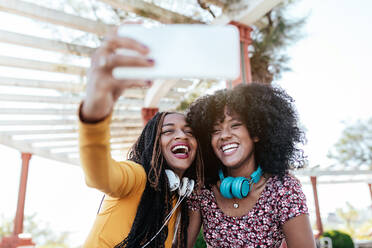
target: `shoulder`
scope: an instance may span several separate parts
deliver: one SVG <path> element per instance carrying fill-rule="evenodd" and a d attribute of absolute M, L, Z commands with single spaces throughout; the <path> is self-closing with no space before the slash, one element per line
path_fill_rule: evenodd
<path fill-rule="evenodd" d="M 281 178 L 278 176 L 274 176 L 270 179 L 272 179 L 271 183 L 272 187 L 279 189 L 285 188 L 286 189 L 293 187 L 302 187 L 301 182 L 294 176 L 290 174 L 286 174 Z"/>
<path fill-rule="evenodd" d="M 271 193 L 276 196 L 276 198 L 282 198 L 293 197 L 299 197 L 305 199 L 305 195 L 303 194 L 301 182 L 295 177 L 293 175 L 287 174 L 281 178 L 278 176 L 273 176 L 271 179 L 269 186 Z"/>

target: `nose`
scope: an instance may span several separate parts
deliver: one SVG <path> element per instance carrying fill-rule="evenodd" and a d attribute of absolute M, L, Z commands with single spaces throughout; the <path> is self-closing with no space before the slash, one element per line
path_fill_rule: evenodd
<path fill-rule="evenodd" d="M 175 134 L 175 139 L 187 139 L 187 136 L 183 130 L 177 130 Z"/>
<path fill-rule="evenodd" d="M 223 128 L 221 131 L 220 135 L 220 139 L 222 140 L 226 140 L 230 138 L 231 138 L 231 130 L 228 128 Z"/>

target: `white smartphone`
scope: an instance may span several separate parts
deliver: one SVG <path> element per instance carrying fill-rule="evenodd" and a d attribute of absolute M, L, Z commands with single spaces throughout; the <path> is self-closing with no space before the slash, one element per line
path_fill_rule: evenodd
<path fill-rule="evenodd" d="M 222 26 L 210 25 L 188 24 L 171 24 L 154 27 L 146 27 L 142 25 L 132 24 L 120 26 L 118 30 L 118 35 L 132 38 L 140 42 L 149 47 L 150 51 L 148 57 L 154 59 L 155 63 L 154 67 L 149 68 L 129 67 L 123 67 L 115 68 L 113 72 L 113 76 L 118 79 L 168 79 L 189 78 L 234 80 L 240 75 L 240 50 L 239 31 L 235 26 L 229 25 Z M 119 50 L 118 52 L 129 54 L 127 50 Z"/>

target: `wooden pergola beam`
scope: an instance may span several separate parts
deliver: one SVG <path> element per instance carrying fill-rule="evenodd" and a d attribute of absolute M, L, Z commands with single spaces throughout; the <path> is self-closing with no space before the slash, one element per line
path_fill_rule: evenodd
<path fill-rule="evenodd" d="M 74 75 L 85 76 L 86 74 L 87 68 L 79 66 L 73 65 L 60 64 L 58 63 L 44 62 L 36 60 L 24 59 L 6 56 L 0 56 L 0 66 L 13 67 L 25 69 L 37 70 L 44 71 L 60 73 L 72 74 Z"/>
<path fill-rule="evenodd" d="M 144 107 L 149 108 L 153 108 L 158 107 L 160 101 L 174 86 L 178 80 L 159 80 L 155 81 L 151 88 L 148 90 L 144 100 Z"/>
<path fill-rule="evenodd" d="M 100 0 L 100 1 L 110 5 L 115 8 L 121 9 L 128 12 L 131 12 L 143 17 L 152 19 L 162 23 L 170 24 L 175 23 L 191 23 L 189 24 L 203 23 L 199 20 L 197 20 L 187 16 L 165 9 L 154 4 L 149 3 L 142 0 Z"/>
<path fill-rule="evenodd" d="M 76 117 L 72 119 L 68 119 L 40 120 L 35 119 L 31 120 L 26 119 L 12 120 L 0 120 L 0 126 L 45 126 L 43 125 L 50 126 L 62 125 L 64 126 L 71 125 L 76 126 L 78 123 L 77 116 L 74 116 Z M 112 119 L 110 126 L 117 127 L 130 127 L 143 128 L 143 125 L 141 123 L 142 119 Z"/>
<path fill-rule="evenodd" d="M 18 78 L 2 77 L 0 75 L 0 85 L 5 86 L 25 87 L 30 88 L 47 89 L 51 89 L 63 92 L 67 92 L 76 93 L 80 92 L 84 89 L 84 85 L 79 83 L 65 82 L 51 81 L 39 80 L 35 80 Z"/>
<path fill-rule="evenodd" d="M 315 177 L 322 176 L 340 176 L 349 175 L 347 176 L 354 175 L 372 175 L 372 170 L 360 170 L 357 169 L 353 170 L 330 170 L 326 171 L 316 170 L 300 170 L 295 172 L 294 174 L 300 176 L 317 176 Z"/>
<path fill-rule="evenodd" d="M 13 135 L 29 135 L 48 134 L 52 134 L 71 133 L 75 133 L 79 130 L 77 126 L 74 127 L 67 127 L 56 129 L 38 129 L 18 130 L 2 130 L 1 132 L 2 134 Z M 110 129 L 112 133 L 118 132 L 130 135 L 138 135 L 142 132 L 142 128 L 134 127 L 111 127 Z"/>
<path fill-rule="evenodd" d="M 0 11 L 8 12 L 9 13 L 27 17 L 32 19 L 57 25 L 60 25 L 74 29 L 80 30 L 86 32 L 93 33 L 102 36 L 115 26 L 105 24 L 101 22 L 95 21 L 66 13 L 48 8 L 42 7 L 38 5 L 18 0 L 0 0 Z"/>
<path fill-rule="evenodd" d="M 320 185 L 320 184 L 324 185 L 333 184 L 339 184 L 356 183 L 367 183 L 372 182 L 372 179 L 367 179 L 367 178 L 365 179 L 345 179 L 336 180 L 338 179 L 326 180 L 317 180 L 317 184 Z M 311 182 L 309 181 L 301 181 L 302 184 L 311 184 Z"/>
<path fill-rule="evenodd" d="M 9 136 L 2 133 L 0 135 L 0 143 L 17 150 L 23 153 L 29 153 L 46 158 L 54 160 L 61 162 L 75 165 L 79 165 L 79 163 L 77 159 L 71 159 L 67 156 L 56 154 L 53 155 L 49 152 L 45 150 L 38 148 L 32 147 L 29 143 L 22 141 L 18 141 L 14 140 Z"/>
<path fill-rule="evenodd" d="M 16 33 L 2 30 L 0 30 L 0 42 L 35 48 L 67 54 L 73 54 L 73 55 L 89 57 L 93 53 L 94 49 L 90 47 L 73 44 L 60 41 L 42 38 L 21 34 Z"/>
<path fill-rule="evenodd" d="M 76 144 L 76 146 L 64 147 L 58 148 L 54 148 L 54 147 L 50 149 L 46 148 L 40 148 L 42 149 L 51 150 L 49 151 L 53 154 L 62 154 L 77 153 L 79 152 L 79 148 Z M 127 150 L 132 147 L 132 144 L 114 144 L 112 145 L 111 146 L 111 151 L 120 150 Z"/>
<path fill-rule="evenodd" d="M 221 8 L 225 7 L 227 4 L 227 2 L 226 4 L 227 0 L 226 1 L 216 0 L 201 0 L 201 2 L 206 3 L 212 4 Z"/>
<path fill-rule="evenodd" d="M 71 117 L 75 117 L 77 114 L 77 108 L 61 109 L 56 109 L 38 108 L 40 109 L 32 108 L 0 108 L 0 114 L 13 115 L 47 115 L 66 116 L 70 115 Z M 139 111 L 130 110 L 114 109 L 114 110 L 113 114 L 118 116 L 123 117 L 130 119 L 140 119 L 141 117 Z"/>
<path fill-rule="evenodd" d="M 249 26 L 254 24 L 260 20 L 266 13 L 283 1 L 284 0 L 251 0 L 247 2 L 242 1 L 243 3 L 241 4 L 247 4 L 246 8 L 242 7 L 242 11 L 236 14 L 234 14 L 234 17 L 230 17 L 228 13 L 224 13 L 220 16 L 213 20 L 212 23 L 217 24 L 227 24 L 231 22 L 231 21 L 235 21 Z"/>

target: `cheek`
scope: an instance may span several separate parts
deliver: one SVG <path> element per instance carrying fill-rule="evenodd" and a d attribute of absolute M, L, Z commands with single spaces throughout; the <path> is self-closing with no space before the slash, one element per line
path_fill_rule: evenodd
<path fill-rule="evenodd" d="M 217 145 L 217 141 L 218 139 L 214 136 L 212 136 L 211 141 L 211 145 L 214 151 L 216 152 L 218 149 Z"/>
<path fill-rule="evenodd" d="M 161 150 L 163 154 L 165 153 L 166 149 L 167 142 L 166 141 L 162 136 L 159 143 L 160 143 Z"/>

